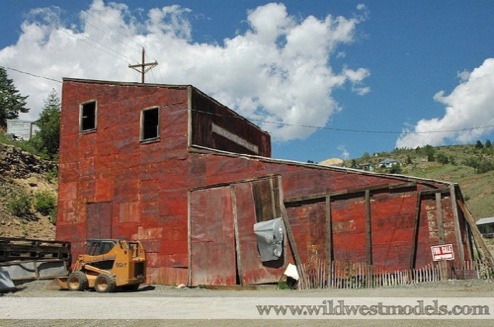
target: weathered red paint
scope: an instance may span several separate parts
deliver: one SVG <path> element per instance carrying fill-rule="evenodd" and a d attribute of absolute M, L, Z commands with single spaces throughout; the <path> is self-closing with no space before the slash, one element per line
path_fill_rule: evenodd
<path fill-rule="evenodd" d="M 271 148 L 269 135 L 191 86 L 175 86 L 106 82 L 64 79 L 62 99 L 59 192 L 59 209 L 57 225 L 57 239 L 73 242 L 75 254 L 81 253 L 84 239 L 92 234 L 141 240 L 147 252 L 149 281 L 168 284 L 252 284 L 278 281 L 287 264 L 295 262 L 286 241 L 284 255 L 277 264 L 263 264 L 259 259 L 253 226 L 257 220 L 281 216 L 280 203 L 285 203 L 290 224 L 302 262 L 316 256 L 324 260 L 328 255 L 328 247 L 332 247 L 333 259 L 364 262 L 368 259 L 365 190 L 370 190 L 371 251 L 373 264 L 390 270 L 409 269 L 415 227 L 417 197 L 420 191 L 449 188 L 449 183 L 368 173 L 347 169 L 281 161 L 269 159 Z M 432 261 L 430 246 L 439 244 L 437 202 L 433 195 L 422 196 L 420 207 L 420 221 L 416 255 L 416 268 Z M 464 247 L 464 260 L 470 259 L 470 250 L 465 232 L 465 223 L 460 213 L 457 230 L 450 193 L 442 192 L 440 200 L 444 242 L 453 244 L 456 253 Z M 160 107 L 159 139 L 144 143 L 139 141 L 141 110 L 152 107 Z M 97 127 L 94 132 L 79 132 L 79 104 L 91 100 L 97 100 Z M 332 227 L 332 244 L 328 244 L 326 205 L 324 197 L 294 203 L 291 199 L 330 194 L 330 216 Z M 87 215 L 94 215 L 94 208 L 106 203 L 104 213 L 111 216 L 108 223 L 88 226 Z M 406 188 L 392 189 L 410 182 L 414 183 Z M 271 190 L 273 199 L 263 194 Z M 257 150 L 262 157 L 251 156 Z"/>

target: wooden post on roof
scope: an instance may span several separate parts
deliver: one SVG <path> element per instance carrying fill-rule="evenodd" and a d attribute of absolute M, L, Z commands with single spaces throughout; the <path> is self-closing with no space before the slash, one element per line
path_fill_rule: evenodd
<path fill-rule="evenodd" d="M 145 74 L 150 70 L 159 64 L 156 61 L 148 63 L 145 63 L 145 50 L 146 49 L 142 48 L 142 62 L 139 64 L 129 65 L 128 67 L 133 69 L 141 73 L 141 83 L 145 83 Z"/>

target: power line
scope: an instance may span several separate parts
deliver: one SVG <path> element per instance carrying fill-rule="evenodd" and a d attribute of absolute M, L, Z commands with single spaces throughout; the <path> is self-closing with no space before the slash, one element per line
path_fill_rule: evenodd
<path fill-rule="evenodd" d="M 200 110 L 193 109 L 190 111 L 220 117 L 243 119 L 246 119 L 252 122 L 285 126 L 302 127 L 323 130 L 328 130 L 342 132 L 362 133 L 373 134 L 426 134 L 449 133 L 469 131 L 480 129 L 494 128 L 494 125 L 489 125 L 473 127 L 468 127 L 459 129 L 439 130 L 433 130 L 420 132 L 418 131 L 393 131 L 371 130 L 340 128 L 324 126 L 318 126 L 302 124 L 293 124 L 280 122 L 276 122 L 256 119 L 248 119 L 242 116 L 231 116 L 208 112 Z M 59 83 L 63 83 L 62 81 L 24 71 L 14 68 L 0 65 L 0 67 L 37 78 L 41 78 Z M 79 84 L 78 87 L 86 87 Z"/>
<path fill-rule="evenodd" d="M 47 77 L 35 74 L 28 72 L 23 71 L 18 69 L 2 65 L 1 67 L 5 69 L 6 69 L 18 72 L 19 73 L 25 74 L 33 77 L 40 78 L 55 82 L 62 84 L 62 81 Z"/>

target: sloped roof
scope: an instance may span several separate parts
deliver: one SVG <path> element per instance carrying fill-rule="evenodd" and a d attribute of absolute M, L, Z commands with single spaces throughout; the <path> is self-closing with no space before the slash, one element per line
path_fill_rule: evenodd
<path fill-rule="evenodd" d="M 383 160 L 379 163 L 382 164 L 393 163 L 397 162 L 396 160 L 389 158 Z"/>
<path fill-rule="evenodd" d="M 476 224 L 477 226 L 482 225 L 494 223 L 494 217 L 485 217 L 487 218 L 482 218 L 477 221 Z"/>

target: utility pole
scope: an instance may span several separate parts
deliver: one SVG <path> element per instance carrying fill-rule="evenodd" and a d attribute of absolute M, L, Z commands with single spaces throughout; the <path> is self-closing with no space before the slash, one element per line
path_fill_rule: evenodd
<path fill-rule="evenodd" d="M 140 73 L 141 73 L 141 83 L 145 83 L 145 74 L 151 69 L 158 65 L 157 61 L 156 61 L 149 63 L 145 63 L 145 50 L 146 49 L 142 48 L 142 63 L 140 64 L 130 65 L 127 67 L 132 68 Z"/>

